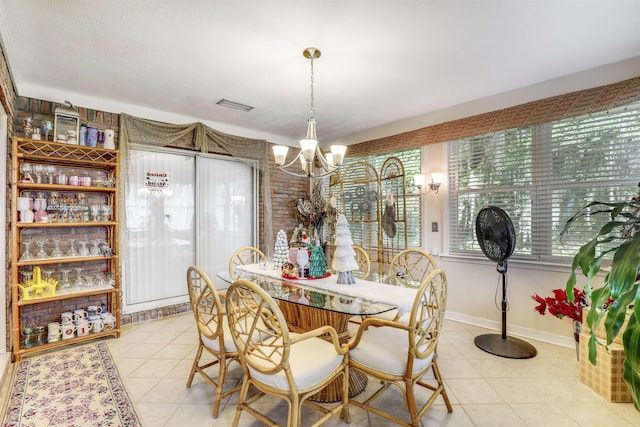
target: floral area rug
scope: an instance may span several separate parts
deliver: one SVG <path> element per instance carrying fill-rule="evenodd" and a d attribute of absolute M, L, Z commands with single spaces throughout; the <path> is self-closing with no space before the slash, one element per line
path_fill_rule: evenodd
<path fill-rule="evenodd" d="M 76 347 L 23 359 L 15 367 L 2 427 L 77 426 L 120 426 L 135 427 L 140 426 L 140 422 L 117 371 L 114 361 L 105 342 L 100 342 Z"/>

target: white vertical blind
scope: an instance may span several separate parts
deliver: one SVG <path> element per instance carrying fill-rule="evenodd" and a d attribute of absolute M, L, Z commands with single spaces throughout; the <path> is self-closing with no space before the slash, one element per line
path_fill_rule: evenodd
<path fill-rule="evenodd" d="M 187 267 L 195 263 L 195 158 L 170 153 L 136 150 L 131 150 L 131 174 L 127 177 L 126 196 L 126 239 L 127 255 L 125 287 L 126 291 L 125 306 L 129 312 L 147 308 L 155 302 L 160 306 L 178 302 L 174 299 L 186 295 L 185 274 Z M 168 187 L 160 189 L 152 189 L 144 183 L 159 178 L 155 174 L 166 174 Z M 129 309 L 144 302 L 148 305 Z"/>
<path fill-rule="evenodd" d="M 130 174 L 127 178 L 126 193 L 126 229 L 125 294 L 123 310 L 127 313 L 165 306 L 187 301 L 186 272 L 189 265 L 198 264 L 215 281 L 217 272 L 226 270 L 232 253 L 237 247 L 255 244 L 256 228 L 256 191 L 254 168 L 251 164 L 217 158 L 205 155 L 164 151 L 153 151 L 137 148 L 131 151 Z M 144 182 L 161 178 L 152 174 L 166 175 L 168 187 L 152 190 Z"/>
<path fill-rule="evenodd" d="M 258 191 L 255 187 L 253 167 L 249 164 L 199 156 L 198 164 L 198 264 L 212 280 L 217 281 L 216 273 L 228 270 L 228 266 L 231 256 L 236 249 L 243 246 L 255 245 L 254 215 L 256 210 L 255 203 L 255 195 Z"/>

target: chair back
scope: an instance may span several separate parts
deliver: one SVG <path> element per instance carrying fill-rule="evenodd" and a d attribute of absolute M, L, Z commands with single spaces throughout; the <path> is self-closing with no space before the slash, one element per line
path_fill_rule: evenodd
<path fill-rule="evenodd" d="M 446 276 L 443 270 L 437 269 L 431 272 L 424 280 L 421 285 L 416 294 L 410 315 L 409 322 L 409 353 L 419 359 L 423 359 L 432 355 L 436 348 L 444 316 L 448 289 Z"/>
<path fill-rule="evenodd" d="M 356 245 L 352 245 L 353 249 L 355 253 L 355 259 L 359 266 L 359 268 L 357 271 L 353 271 L 354 276 L 361 279 L 367 279 L 370 273 L 371 264 L 369 254 L 361 247 Z M 332 261 L 332 270 L 333 268 L 333 259 Z"/>
<path fill-rule="evenodd" d="M 247 367 L 266 375 L 274 375 L 287 367 L 290 349 L 290 337 L 286 322 L 278 305 L 270 295 L 256 284 L 247 280 L 241 279 L 236 281 L 227 289 L 226 302 L 230 331 L 241 360 Z"/>
<path fill-rule="evenodd" d="M 396 255 L 391 262 L 387 274 L 390 280 L 395 281 L 400 284 L 419 286 L 424 280 L 436 267 L 435 263 L 432 257 L 424 251 L 416 249 L 406 249 Z"/>
<path fill-rule="evenodd" d="M 265 256 L 264 253 L 257 248 L 249 246 L 239 248 L 235 251 L 230 260 L 229 267 L 229 273 L 232 280 L 238 279 L 239 275 L 236 269 L 238 265 L 252 264 L 256 264 L 266 257 Z"/>
<path fill-rule="evenodd" d="M 190 266 L 187 270 L 187 285 L 191 307 L 194 314 L 199 332 L 210 339 L 215 339 L 223 336 L 223 317 L 225 312 L 215 287 L 207 275 L 199 268 L 195 266 Z"/>

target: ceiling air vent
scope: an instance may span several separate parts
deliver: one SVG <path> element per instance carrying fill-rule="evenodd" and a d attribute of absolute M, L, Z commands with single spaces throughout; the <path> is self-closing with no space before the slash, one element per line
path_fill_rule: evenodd
<path fill-rule="evenodd" d="M 240 103 L 228 100 L 223 98 L 215 104 L 222 106 L 246 112 L 248 112 L 254 108 L 254 107 Z"/>

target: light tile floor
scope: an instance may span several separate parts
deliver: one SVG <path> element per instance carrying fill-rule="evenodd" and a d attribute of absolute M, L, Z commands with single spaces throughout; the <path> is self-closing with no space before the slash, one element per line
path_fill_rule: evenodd
<path fill-rule="evenodd" d="M 422 426 L 595 426 L 640 426 L 640 415 L 631 404 L 610 403 L 579 382 L 575 350 L 529 340 L 538 350 L 536 358 L 519 360 L 497 357 L 476 348 L 473 342 L 475 336 L 488 332 L 484 329 L 447 320 L 439 345 L 439 363 L 454 410 L 448 414 L 440 397 L 422 420 Z M 214 390 L 197 375 L 190 390 L 186 388 L 186 382 L 197 346 L 197 336 L 192 313 L 179 315 L 123 327 L 122 338 L 106 340 L 144 427 L 169 426 L 229 426 L 233 418 L 237 393 L 222 400 L 220 416 L 215 420 L 211 414 Z M 393 424 L 382 418 L 351 406 L 352 426 L 389 426 Z M 379 400 L 380 406 L 397 414 L 403 414 L 403 405 L 399 391 L 392 389 Z M 283 424 L 286 419 L 286 404 L 266 397 L 263 406 L 273 418 Z M 233 363 L 228 384 L 232 386 L 240 381 L 241 368 Z M 242 427 L 263 425 L 244 412 L 239 422 Z M 315 411 L 303 411 L 303 426 L 315 421 Z M 348 426 L 336 416 L 323 425 L 329 426 Z M 372 382 L 363 394 L 370 393 Z"/>

